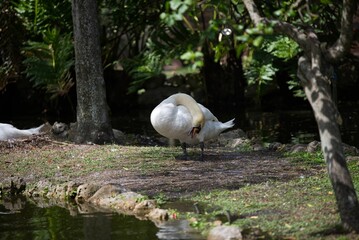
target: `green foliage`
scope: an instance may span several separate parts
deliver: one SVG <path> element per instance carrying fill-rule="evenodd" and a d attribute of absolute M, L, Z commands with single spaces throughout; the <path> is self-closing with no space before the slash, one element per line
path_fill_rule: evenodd
<path fill-rule="evenodd" d="M 0 66 L 0 92 L 4 89 L 5 89 L 8 84 L 9 84 L 11 80 L 9 80 L 8 76 L 10 75 L 9 72 L 12 71 L 12 67 L 10 62 L 6 62 Z"/>
<path fill-rule="evenodd" d="M 0 92 L 5 89 L 8 84 L 16 81 L 21 73 L 21 58 L 20 47 L 24 39 L 24 29 L 21 20 L 14 9 L 12 5 L 10 0 L 4 0 L 0 2 Z"/>
<path fill-rule="evenodd" d="M 1 54 L 5 49 L 5 53 L 1 62 L 0 71 L 1 80 L 0 89 L 10 81 L 14 81 L 23 71 L 25 65 L 25 71 L 26 75 L 35 87 L 45 89 L 50 95 L 50 100 L 67 94 L 69 90 L 74 84 L 70 75 L 70 69 L 73 65 L 73 53 L 71 35 L 72 30 L 71 7 L 71 2 L 68 0 L 56 0 L 52 1 L 38 0 L 28 0 L 24 1 L 5 1 L 1 6 L 6 14 L 1 14 L 1 24 L 5 25 L 0 27 L 3 30 L 0 39 L 1 40 L 0 49 Z M 60 37 L 60 31 L 66 33 Z M 30 40 L 25 42 L 25 37 Z"/>
<path fill-rule="evenodd" d="M 25 27 L 33 37 L 41 37 L 43 32 L 47 32 L 47 29 L 55 27 L 59 29 L 63 32 L 72 32 L 71 2 L 72 1 L 66 0 L 55 0 L 51 1 L 41 0 L 27 0 L 25 1 L 20 1 L 14 2 L 16 11 L 22 20 Z"/>
<path fill-rule="evenodd" d="M 260 92 L 261 85 L 265 85 L 269 83 L 269 82 L 273 80 L 273 77 L 278 69 L 274 68 L 272 64 L 268 61 L 270 60 L 264 61 L 259 60 L 255 59 L 252 59 L 250 63 L 244 68 L 245 72 L 245 77 L 246 75 L 249 84 L 252 85 L 257 85 L 259 89 L 258 89 Z"/>
<path fill-rule="evenodd" d="M 266 41 L 266 42 L 263 48 L 265 51 L 276 57 L 284 60 L 285 61 L 289 60 L 295 57 L 296 57 L 300 50 L 298 44 L 292 40 L 287 37 L 283 36 L 275 36 L 272 41 Z"/>
<path fill-rule="evenodd" d="M 185 64 L 189 64 L 189 62 L 192 69 L 192 70 L 196 70 L 202 67 L 203 65 L 203 53 L 199 51 L 193 52 L 195 51 L 189 50 L 180 56 L 180 59 L 183 60 L 184 60 Z"/>
<path fill-rule="evenodd" d="M 232 224 L 238 226 L 242 229 L 244 234 L 248 232 L 257 232 L 267 233 L 266 236 L 256 236 L 255 239 L 312 239 L 338 237 L 338 235 L 322 235 L 338 223 L 339 219 L 337 214 L 335 201 L 329 180 L 326 175 L 324 167 L 313 165 L 313 169 L 316 174 L 284 181 L 271 181 L 255 184 L 249 184 L 236 190 L 220 190 L 200 193 L 190 199 L 207 206 L 207 209 L 215 209 L 215 211 L 206 213 L 196 217 L 195 225 L 204 228 L 216 219 L 217 216 L 227 211 L 237 218 Z M 201 220 L 200 224 L 196 223 Z"/>
<path fill-rule="evenodd" d="M 152 78 L 159 76 L 161 73 L 164 62 L 160 55 L 159 55 L 154 52 L 148 52 L 148 51 L 132 59 L 123 62 L 124 70 L 132 77 L 133 81 L 132 81 L 128 90 L 128 93 L 134 93 L 138 91 L 146 81 Z"/>
<path fill-rule="evenodd" d="M 287 37 L 279 36 L 273 36 L 274 28 L 270 25 L 264 24 L 260 24 L 254 27 L 248 23 L 250 23 L 247 12 L 244 7 L 242 2 L 235 0 L 226 2 L 215 0 L 206 1 L 201 3 L 188 1 L 174 0 L 167 0 L 164 11 L 161 15 L 163 21 L 170 26 L 181 23 L 193 32 L 197 32 L 199 36 L 194 43 L 193 41 L 186 50 L 191 50 L 183 55 L 187 57 L 193 56 L 194 52 L 201 51 L 205 57 L 214 57 L 215 61 L 219 61 L 227 56 L 231 50 L 235 49 L 238 59 L 242 54 L 249 55 L 244 64 L 246 75 L 249 85 L 256 84 L 258 94 L 260 94 L 262 86 L 274 83 L 275 72 L 280 69 L 285 71 L 289 70 L 280 68 L 284 65 L 291 65 L 296 66 L 295 61 L 301 50 L 296 43 Z M 304 2 L 282 1 L 264 1 L 258 4 L 259 9 L 266 17 L 290 22 L 302 28 L 306 26 L 312 28 L 314 27 L 323 36 L 331 36 L 338 31 L 335 26 L 339 24 L 338 19 L 340 11 L 331 1 L 327 0 L 310 3 Z M 296 96 L 303 97 L 304 94 L 295 76 L 295 67 L 289 71 L 291 80 L 288 82 L 289 88 Z M 228 27 L 233 31 L 232 36 L 219 37 L 221 30 Z M 264 59 L 261 57 L 267 53 L 270 55 Z M 195 64 L 197 61 L 188 61 L 188 63 Z M 266 52 L 258 54 L 257 51 Z M 280 66 L 279 62 L 285 62 Z M 254 63 L 249 63 L 252 59 Z M 181 45 L 185 46 L 186 42 Z M 327 38 L 329 42 L 331 38 Z M 209 49 L 205 48 L 209 45 Z"/>
<path fill-rule="evenodd" d="M 324 157 L 322 151 L 318 151 L 313 153 L 305 152 L 294 152 L 296 153 L 289 152 L 284 154 L 284 156 L 285 156 L 292 159 L 291 160 L 295 163 L 298 163 L 304 165 L 310 166 L 321 165 L 325 165 Z"/>
<path fill-rule="evenodd" d="M 184 19 L 184 14 L 190 7 L 193 3 L 193 1 L 191 0 L 172 0 L 166 2 L 166 12 L 162 12 L 160 16 L 160 17 L 168 26 L 172 26 L 174 25 L 176 21 L 180 21 Z"/>
<path fill-rule="evenodd" d="M 263 86 L 267 85 L 272 82 L 276 72 L 278 69 L 273 66 L 273 57 L 269 54 L 261 50 L 257 50 L 252 52 L 248 57 L 244 59 L 243 67 L 245 76 L 247 80 L 249 85 L 253 85 L 256 86 L 256 92 L 258 99 L 263 91 Z"/>
<path fill-rule="evenodd" d="M 306 96 L 299 82 L 300 81 L 293 80 L 291 80 L 287 82 L 288 84 L 288 88 L 292 91 L 293 91 L 294 96 L 297 97 L 301 98 L 306 99 Z M 293 76 L 293 73 L 291 76 L 292 79 L 296 79 L 296 76 Z"/>
<path fill-rule="evenodd" d="M 247 63 L 246 69 L 250 84 L 257 84 L 258 88 L 273 81 L 275 70 L 281 68 L 273 62 L 280 60 L 286 62 L 296 58 L 299 49 L 293 41 L 279 36 L 273 36 L 273 27 L 266 25 L 252 26 L 242 1 L 236 0 L 225 1 L 213 0 L 204 1 L 182 0 L 151 1 L 147 0 L 100 0 L 99 4 L 101 25 L 104 33 L 102 37 L 104 66 L 111 66 L 118 62 L 124 65 L 134 80 L 131 86 L 130 93 L 138 90 L 144 82 L 160 73 L 160 68 L 172 59 L 182 59 L 184 63 L 188 65 L 189 73 L 197 72 L 203 66 L 205 58 L 212 58 L 219 62 L 227 57 L 229 53 L 235 51 L 237 58 L 258 49 L 271 55 L 272 59 L 263 61 L 260 54 L 250 54 L 255 61 L 252 65 Z M 0 44 L 0 50 L 6 53 L 6 49 L 10 49 L 3 39 L 4 29 L 9 28 L 14 25 L 13 31 L 21 28 L 17 27 L 22 24 L 25 33 L 31 41 L 40 43 L 45 32 L 56 27 L 62 33 L 70 34 L 72 32 L 71 5 L 71 0 L 30 0 L 22 1 L 16 0 L 11 2 L 16 10 L 16 17 L 6 23 L 3 18 L 6 14 L 1 13 L 0 20 L 2 32 Z M 308 26 L 321 33 L 320 37 L 331 40 L 330 36 L 337 32 L 338 18 L 340 11 L 340 4 L 335 4 L 330 0 L 322 0 L 309 4 L 305 1 L 299 2 L 299 6 L 295 6 L 294 1 L 262 1 L 258 6 L 263 14 L 267 17 L 288 21 L 304 28 Z M 0 76 L 8 76 L 14 74 L 17 64 L 14 57 L 7 58 L 1 62 Z M 293 78 L 289 83 L 290 87 L 297 96 L 304 95 L 299 90 L 298 82 Z M 226 28 L 232 29 L 232 34 L 219 38 L 221 31 Z M 22 45 L 21 37 L 14 33 L 9 39 L 18 40 L 17 47 Z M 5 0 L 2 4 L 9 3 L 11 0 Z M 1 53 L 3 59 L 5 54 Z"/>
<path fill-rule="evenodd" d="M 156 31 L 152 32 L 146 41 L 146 50 L 134 57 L 122 61 L 125 71 L 130 75 L 133 80 L 129 89 L 130 94 L 137 91 L 142 87 L 143 83 L 153 78 L 158 77 L 162 74 L 163 66 L 170 63 L 174 59 L 181 59 L 190 66 L 182 74 L 195 73 L 202 64 L 201 52 L 195 51 L 192 43 L 199 41 L 197 32 L 192 32 L 181 23 L 177 23 L 170 27 L 162 23 L 161 23 Z"/>
<path fill-rule="evenodd" d="M 157 194 L 154 198 L 155 199 L 157 204 L 160 205 L 162 205 L 168 202 L 169 200 L 169 199 L 165 194 L 161 193 Z"/>
<path fill-rule="evenodd" d="M 286 37 L 282 36 L 267 36 L 262 41 L 260 48 L 256 48 L 251 50 L 249 55 L 245 59 L 243 66 L 245 75 L 247 78 L 249 85 L 253 85 L 257 86 L 257 95 L 260 96 L 261 92 L 263 86 L 272 83 L 274 79 L 276 71 L 280 69 L 275 66 L 275 62 L 280 62 L 282 61 L 287 62 L 297 58 L 300 51 L 298 44 L 292 40 Z M 305 95 L 298 81 L 296 80 L 295 69 L 289 69 L 291 73 L 290 72 L 290 77 L 293 79 L 288 82 L 289 89 L 293 91 L 295 96 L 300 97 L 304 97 Z M 251 43 L 254 45 L 255 40 Z M 287 70 L 282 68 L 281 70 Z"/>
<path fill-rule="evenodd" d="M 283 36 L 276 36 L 270 41 L 266 41 L 263 47 L 264 50 L 269 53 L 275 57 L 287 62 L 291 60 L 296 59 L 298 55 L 301 51 L 297 43 L 287 37 Z M 288 81 L 288 87 L 293 93 L 295 97 L 306 98 L 305 94 L 296 76 L 296 70 L 294 66 L 290 70 L 290 76 L 291 80 Z M 284 68 L 280 70 L 285 70 Z"/>
<path fill-rule="evenodd" d="M 100 14 L 100 23 L 104 33 L 102 37 L 104 66 L 110 66 L 120 60 L 136 58 L 140 55 L 144 56 L 143 52 L 148 51 L 147 46 L 147 41 L 156 30 L 161 30 L 159 17 L 162 6 L 162 1 L 156 0 L 128 0 L 124 1 L 112 0 L 102 0 L 99 2 Z"/>
<path fill-rule="evenodd" d="M 44 89 L 51 95 L 50 98 L 54 99 L 60 96 L 66 95 L 74 84 L 69 70 L 74 66 L 73 53 L 73 47 L 71 38 L 71 34 L 60 34 L 60 31 L 55 28 L 54 29 L 45 31 L 43 37 L 43 42 L 35 42 L 29 41 L 24 50 L 26 58 L 23 63 L 26 65 L 26 74 L 35 87 Z"/>

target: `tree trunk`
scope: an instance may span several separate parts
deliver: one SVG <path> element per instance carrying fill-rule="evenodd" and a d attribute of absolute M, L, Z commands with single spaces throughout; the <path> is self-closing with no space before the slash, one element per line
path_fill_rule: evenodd
<path fill-rule="evenodd" d="M 327 165 L 328 174 L 335 194 L 340 216 L 344 227 L 349 230 L 354 230 L 359 233 L 359 204 L 350 173 L 347 167 L 343 149 L 339 127 L 342 121 L 339 113 L 331 95 L 330 82 L 330 68 L 328 62 L 336 62 L 349 51 L 352 38 L 352 29 L 353 15 L 357 8 L 357 1 L 351 0 L 343 0 L 341 27 L 340 35 L 335 43 L 329 49 L 325 49 L 319 41 L 315 32 L 310 30 L 304 31 L 287 22 L 273 21 L 273 28 L 276 33 L 285 35 L 297 42 L 304 52 L 304 55 L 298 61 L 298 70 L 297 75 L 301 81 L 308 100 L 312 107 L 318 126 L 323 154 Z M 254 1 L 252 0 L 242 0 L 245 5 L 254 24 L 269 23 L 270 20 L 262 17 Z"/>
<path fill-rule="evenodd" d="M 74 141 L 78 143 L 91 142 L 99 144 L 113 142 L 114 137 L 110 120 L 108 107 L 106 99 L 106 94 L 101 57 L 100 38 L 97 4 L 97 0 L 72 0 L 72 12 L 74 29 L 75 51 L 76 88 L 77 94 L 77 122 L 74 133 L 72 137 Z"/>
<path fill-rule="evenodd" d="M 323 75 L 319 69 L 313 69 L 310 61 L 305 57 L 300 57 L 298 65 L 298 77 L 300 78 L 307 97 L 313 109 L 318 126 L 323 154 L 327 165 L 328 174 L 334 191 L 342 223 L 345 228 L 349 230 L 354 230 L 359 233 L 359 207 L 357 197 L 349 170 L 348 170 L 344 154 L 339 127 L 342 120 L 335 104 L 332 98 L 329 78 Z"/>

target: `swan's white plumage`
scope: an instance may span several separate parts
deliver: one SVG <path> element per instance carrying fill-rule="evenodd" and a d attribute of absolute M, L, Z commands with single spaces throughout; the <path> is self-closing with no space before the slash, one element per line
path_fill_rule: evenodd
<path fill-rule="evenodd" d="M 186 94 L 178 93 L 180 94 L 175 94 L 162 101 L 157 107 L 155 107 L 151 114 L 151 124 L 158 133 L 170 139 L 177 139 L 181 142 L 191 144 L 202 143 L 207 140 L 218 137 L 219 134 L 225 130 L 234 126 L 233 119 L 225 123 L 220 122 L 206 107 L 196 102 L 193 98 Z M 199 132 L 192 137 L 189 133 L 195 127 L 193 121 L 195 114 L 202 115 L 204 116 L 204 123 Z M 181 98 L 190 98 L 193 102 L 183 105 L 181 103 Z M 197 112 L 192 109 L 195 105 L 199 106 L 201 113 Z"/>
<path fill-rule="evenodd" d="M 40 134 L 41 130 L 42 129 L 44 125 L 39 126 L 39 127 L 27 129 L 22 130 L 17 128 L 10 124 L 8 124 L 0 123 L 0 141 L 4 141 L 19 138 L 25 138 L 34 135 Z"/>

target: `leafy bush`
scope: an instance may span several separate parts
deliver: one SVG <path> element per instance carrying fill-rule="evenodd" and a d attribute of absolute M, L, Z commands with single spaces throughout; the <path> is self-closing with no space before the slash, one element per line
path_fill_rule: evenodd
<path fill-rule="evenodd" d="M 27 0 L 25 1 L 12 1 L 19 16 L 22 20 L 24 26 L 29 32 L 32 38 L 41 37 L 41 34 L 47 31 L 47 29 L 51 28 L 55 26 L 63 32 L 72 32 L 71 1 L 67 0 L 54 0 L 50 1 L 42 0 Z"/>
<path fill-rule="evenodd" d="M 149 52 L 147 51 L 142 54 L 132 59 L 128 59 L 128 60 L 123 62 L 124 69 L 131 77 L 133 79 L 128 89 L 128 93 L 134 93 L 139 90 L 146 81 L 147 80 L 152 78 L 161 74 L 162 68 L 164 63 L 160 55 L 159 55 L 154 52 Z"/>
<path fill-rule="evenodd" d="M 26 65 L 26 74 L 35 87 L 44 89 L 51 95 L 50 98 L 51 99 L 66 95 L 74 84 L 73 80 L 70 73 L 70 69 L 73 67 L 74 63 L 73 45 L 71 39 L 71 34 L 65 34 L 61 35 L 58 29 L 54 28 L 54 29 L 45 31 L 43 35 L 43 42 L 35 42 L 29 41 L 26 47 L 23 48 L 26 58 L 23 63 Z"/>
<path fill-rule="evenodd" d="M 262 86 L 271 83 L 274 79 L 276 71 L 279 69 L 275 67 L 274 62 L 278 60 L 286 62 L 292 60 L 298 55 L 299 51 L 299 47 L 297 43 L 286 37 L 280 36 L 267 36 L 260 48 L 254 49 L 251 51 L 249 51 L 249 55 L 245 58 L 244 65 L 244 73 L 248 81 L 248 85 L 257 85 L 257 93 L 258 97 L 261 94 Z M 288 81 L 289 89 L 293 91 L 295 96 L 300 97 L 304 96 L 303 90 L 302 90 L 298 81 L 296 81 L 296 77 L 295 73 L 289 73 L 292 80 Z"/>
<path fill-rule="evenodd" d="M 16 82 L 20 76 L 21 72 L 21 58 L 22 58 L 19 47 L 22 43 L 25 36 L 24 31 L 21 20 L 14 9 L 10 0 L 3 0 L 0 4 L 0 92 L 6 89 L 6 86 L 10 83 Z"/>

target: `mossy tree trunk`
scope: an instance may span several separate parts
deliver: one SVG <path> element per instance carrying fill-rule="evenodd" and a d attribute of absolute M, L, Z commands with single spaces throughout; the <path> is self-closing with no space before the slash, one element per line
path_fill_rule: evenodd
<path fill-rule="evenodd" d="M 353 29 L 353 17 L 357 7 L 356 0 L 343 0 L 340 35 L 335 43 L 331 46 L 327 48 L 320 42 L 316 33 L 311 28 L 304 31 L 287 22 L 273 21 L 262 17 L 253 0 L 242 0 L 246 7 L 255 25 L 271 23 L 276 33 L 288 36 L 299 44 L 303 51 L 303 56 L 299 58 L 297 75 L 300 79 L 309 102 L 312 106 L 318 127 L 320 136 L 323 154 L 327 165 L 328 174 L 332 184 L 343 226 L 347 229 L 359 232 L 359 204 L 350 173 L 347 167 L 343 149 L 339 126 L 342 122 L 341 118 L 331 94 L 331 64 L 339 62 L 342 57 L 349 51 L 352 39 Z"/>
<path fill-rule="evenodd" d="M 72 138 L 75 142 L 80 143 L 90 142 L 100 144 L 113 142 L 114 137 L 109 115 L 109 110 L 106 99 L 106 92 L 101 58 L 100 37 L 98 14 L 97 0 L 72 0 L 72 11 L 74 31 L 75 51 L 76 88 L 77 94 L 77 121 Z"/>

